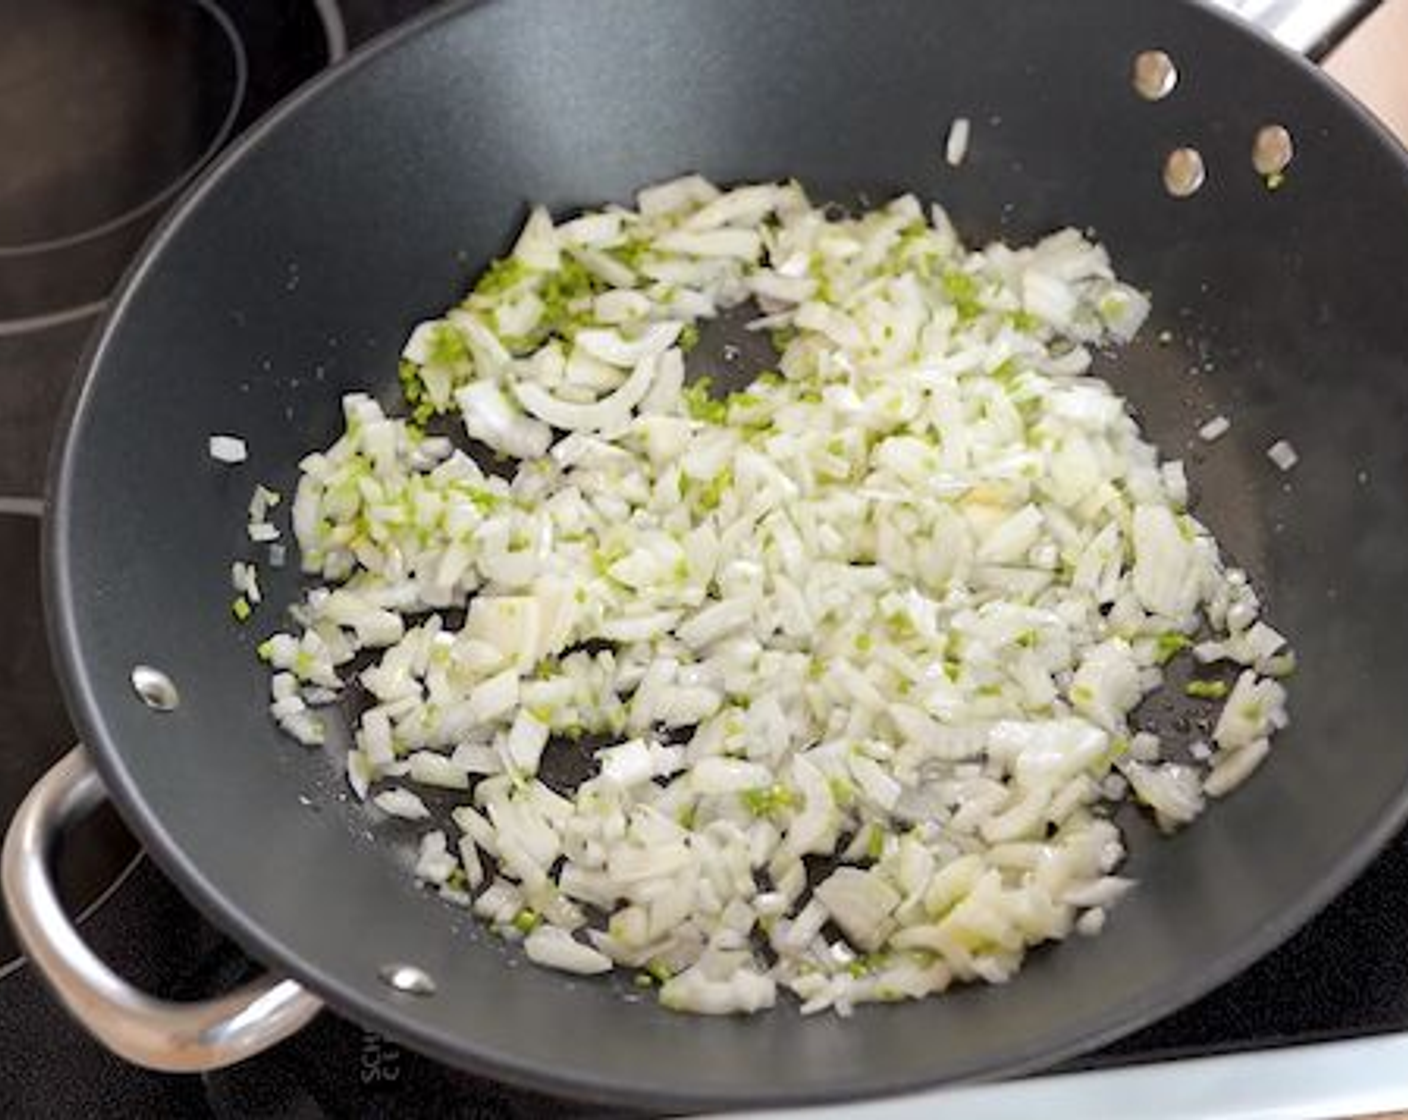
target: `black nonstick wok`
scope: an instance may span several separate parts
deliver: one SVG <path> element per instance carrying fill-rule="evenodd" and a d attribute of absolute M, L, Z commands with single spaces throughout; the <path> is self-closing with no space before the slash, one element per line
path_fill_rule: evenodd
<path fill-rule="evenodd" d="M 122 1053 L 153 1065 L 188 1069 L 236 1059 L 299 1026 L 321 1002 L 438 1058 L 514 1081 L 585 1097 L 679 1108 L 856 1096 L 1034 1069 L 1147 1023 L 1208 990 L 1271 948 L 1335 894 L 1402 822 L 1408 803 L 1408 595 L 1408 310 L 1408 164 L 1394 142 L 1311 67 L 1207 9 L 1171 0 L 790 0 L 515 0 L 456 7 L 418 23 L 315 83 L 255 130 L 200 183 L 132 271 L 94 348 L 52 476 L 47 572 L 51 627 L 72 712 L 86 744 L 36 789 L 7 842 L 6 889 L 31 954 L 78 1016 Z M 340 431 L 340 394 L 369 387 L 394 402 L 396 353 L 411 323 L 449 304 L 513 233 L 529 199 L 561 209 L 629 197 L 635 187 L 689 170 L 723 182 L 797 176 L 818 197 L 845 201 L 909 190 L 945 202 L 968 241 L 1029 238 L 1068 223 L 1096 230 L 1124 275 L 1153 293 L 1156 311 L 1140 342 L 1102 370 L 1130 395 L 1167 454 L 1188 453 L 1198 510 L 1254 578 L 1299 654 L 1290 728 L 1257 778 L 1176 837 L 1132 822 L 1128 870 L 1142 886 L 1114 911 L 1104 935 L 1037 952 L 1013 983 L 804 1021 L 791 1006 L 751 1020 L 672 1015 L 608 982 L 573 980 L 516 962 L 515 953 L 408 880 L 405 833 L 343 795 L 334 750 L 306 752 L 281 736 L 267 717 L 267 679 L 251 648 L 278 620 L 270 605 L 246 628 L 230 622 L 229 561 L 243 555 L 243 506 L 256 480 L 291 491 L 298 457 Z M 88 957 L 45 891 L 50 839 L 105 789 L 164 871 L 276 976 L 213 1006 L 176 1009 L 137 996 Z M 1180 77 L 1168 97 L 1150 102 L 1131 88 L 1133 59 L 1154 47 L 1171 56 Z M 1297 152 L 1283 179 L 1252 167 L 1253 137 L 1268 123 L 1285 127 Z M 1178 198 L 1163 181 L 1170 152 L 1198 150 L 1207 181 Z M 240 469 L 212 464 L 205 443 L 217 431 L 244 435 L 252 458 Z M 956 169 L 942 158 L 950 120 L 972 119 L 971 155 Z M 1211 447 L 1193 437 L 1196 425 L 1224 412 L 1232 432 Z M 1281 437 L 1295 444 L 1300 465 L 1282 474 L 1264 454 Z M 268 588 L 274 604 L 292 600 L 297 577 L 288 570 Z"/>

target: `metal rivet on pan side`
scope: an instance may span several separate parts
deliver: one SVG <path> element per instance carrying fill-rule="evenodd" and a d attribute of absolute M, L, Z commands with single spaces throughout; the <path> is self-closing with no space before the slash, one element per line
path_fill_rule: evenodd
<path fill-rule="evenodd" d="M 1165 162 L 1163 176 L 1165 188 L 1174 197 L 1185 198 L 1195 194 L 1206 182 L 1206 169 L 1201 155 L 1195 148 L 1179 148 L 1170 153 Z"/>
<path fill-rule="evenodd" d="M 1264 177 L 1271 177 L 1284 172 L 1294 158 L 1294 144 L 1290 133 L 1284 126 L 1277 124 L 1269 124 L 1258 130 L 1254 140 L 1252 151 L 1252 163 L 1258 173 Z"/>
<path fill-rule="evenodd" d="M 429 974 L 417 966 L 404 963 L 388 963 L 379 969 L 379 978 L 390 987 L 399 992 L 420 996 L 428 996 L 435 994 L 436 986 Z"/>
<path fill-rule="evenodd" d="M 1158 101 L 1168 96 L 1177 85 L 1178 73 L 1175 64 L 1169 55 L 1161 50 L 1146 50 L 1136 56 L 1132 65 L 1131 80 L 1135 91 L 1146 100 Z"/>
<path fill-rule="evenodd" d="M 163 672 L 150 666 L 139 664 L 132 669 L 130 676 L 132 686 L 137 695 L 148 708 L 160 712 L 168 712 L 178 708 L 180 701 L 179 692 L 170 678 Z"/>

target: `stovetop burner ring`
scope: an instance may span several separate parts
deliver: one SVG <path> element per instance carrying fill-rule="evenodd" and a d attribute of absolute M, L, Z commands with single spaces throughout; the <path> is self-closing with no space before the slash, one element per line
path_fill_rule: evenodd
<path fill-rule="evenodd" d="M 315 11 L 322 25 L 329 65 L 334 65 L 339 62 L 346 56 L 348 49 L 348 41 L 345 23 L 337 0 L 312 0 Z"/>
<path fill-rule="evenodd" d="M 249 76 L 249 62 L 244 43 L 234 23 L 216 0 L 187 0 L 212 19 L 222 34 L 233 64 L 233 83 L 224 114 L 211 139 L 192 161 L 173 178 L 137 204 L 112 217 L 73 233 L 11 245 L 0 244 L 0 260 L 49 253 L 105 236 L 135 221 L 171 200 L 229 140 L 245 100 Z"/>
<path fill-rule="evenodd" d="M 14 319 L 0 320 L 0 338 L 16 336 L 58 327 L 73 322 L 99 315 L 107 308 L 108 299 L 101 299 L 51 312 Z"/>
<path fill-rule="evenodd" d="M 42 518 L 45 510 L 45 502 L 40 498 L 24 496 L 0 496 L 0 516 L 8 515 L 38 519 Z"/>
<path fill-rule="evenodd" d="M 120 4 L 52 3 L 34 7 L 0 39 L 0 64 L 12 77 L 0 107 L 0 145 L 12 158 L 18 173 L 0 181 L 0 341 L 89 322 L 105 310 L 111 287 L 160 215 L 238 133 L 303 80 L 347 54 L 347 32 L 338 0 L 305 0 L 300 4 L 268 5 L 266 0 L 150 0 Z"/>

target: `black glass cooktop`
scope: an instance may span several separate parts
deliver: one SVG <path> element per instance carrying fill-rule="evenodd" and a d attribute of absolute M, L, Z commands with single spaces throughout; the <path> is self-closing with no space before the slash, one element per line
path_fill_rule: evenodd
<path fill-rule="evenodd" d="M 6 819 L 30 783 L 73 742 L 44 651 L 38 592 L 38 538 L 44 467 L 61 401 L 112 286 L 154 223 L 213 154 L 287 93 L 356 44 L 430 6 L 425 0 L 0 0 L 0 392 L 0 577 L 6 590 L 6 640 L 0 652 L 0 819 Z M 197 1077 L 162 1075 L 136 1069 L 109 1055 L 72 1023 L 17 956 L 0 922 L 0 1117 L 521 1117 L 606 1115 L 594 1106 L 535 1095 L 453 1071 L 327 1013 L 295 1038 L 237 1068 Z M 1287 945 L 1203 1001 L 1068 1068 L 1089 1068 L 1408 1028 L 1408 840 L 1398 838 L 1350 890 Z M 98 817 L 81 839 L 63 885 L 91 943 L 120 973 L 157 995 L 186 1000 L 217 994 L 256 971 L 241 951 L 202 920 L 136 848 L 114 817 Z M 1259 5 L 1284 22 L 1294 0 Z M 1225 0 L 1255 17 L 1251 0 Z"/>

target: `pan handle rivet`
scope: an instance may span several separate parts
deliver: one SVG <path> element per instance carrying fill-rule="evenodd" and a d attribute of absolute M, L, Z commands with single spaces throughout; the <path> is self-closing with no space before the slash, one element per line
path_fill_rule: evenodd
<path fill-rule="evenodd" d="M 1177 85 L 1178 73 L 1175 64 L 1169 55 L 1161 50 L 1146 50 L 1136 56 L 1132 65 L 1131 79 L 1134 90 L 1147 101 L 1159 101 L 1168 96 Z"/>
<path fill-rule="evenodd" d="M 1268 124 L 1257 131 L 1252 150 L 1252 162 L 1257 172 L 1264 177 L 1271 177 L 1283 173 L 1294 157 L 1294 144 L 1290 133 L 1284 126 L 1277 124 Z"/>
<path fill-rule="evenodd" d="M 130 676 L 132 686 L 137 695 L 148 708 L 160 712 L 168 712 L 176 709 L 180 702 L 179 692 L 170 678 L 163 672 L 150 666 L 139 664 L 132 669 Z"/>
<path fill-rule="evenodd" d="M 435 994 L 436 986 L 429 974 L 417 966 L 404 963 L 388 963 L 379 969 L 379 978 L 387 985 L 398 992 L 420 996 L 428 996 Z"/>
<path fill-rule="evenodd" d="M 1192 196 L 1203 186 L 1206 180 L 1206 169 L 1201 155 L 1195 148 L 1179 148 L 1170 153 L 1165 162 L 1163 177 L 1165 187 L 1169 194 L 1177 198 L 1186 198 Z"/>

